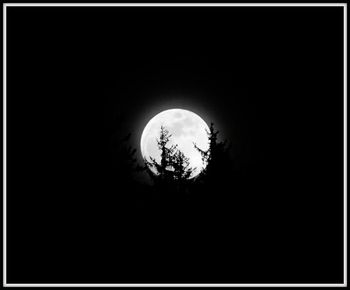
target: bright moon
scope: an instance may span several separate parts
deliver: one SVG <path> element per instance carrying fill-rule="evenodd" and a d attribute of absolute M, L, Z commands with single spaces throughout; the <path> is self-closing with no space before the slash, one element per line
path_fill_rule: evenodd
<path fill-rule="evenodd" d="M 161 152 L 157 145 L 157 139 L 159 139 L 161 127 L 162 125 L 171 135 L 170 140 L 167 145 L 167 147 L 178 144 L 178 149 L 184 153 L 189 159 L 190 167 L 196 168 L 192 173 L 191 178 L 196 176 L 205 168 L 205 164 L 203 164 L 200 152 L 194 148 L 194 143 L 203 150 L 207 150 L 209 147 L 209 140 L 206 130 L 209 131 L 209 128 L 205 121 L 196 114 L 190 111 L 181 109 L 170 109 L 162 112 L 153 117 L 148 123 L 144 129 L 141 138 L 141 151 L 142 155 L 147 161 L 151 161 L 150 156 L 160 163 L 161 157 Z M 153 168 L 149 168 L 154 172 L 156 173 Z"/>

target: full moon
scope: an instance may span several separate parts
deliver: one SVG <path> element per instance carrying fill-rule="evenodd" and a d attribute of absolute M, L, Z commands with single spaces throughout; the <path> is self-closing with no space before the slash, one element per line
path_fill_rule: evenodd
<path fill-rule="evenodd" d="M 196 114 L 190 111 L 182 109 L 170 109 L 161 112 L 155 116 L 148 122 L 143 131 L 141 138 L 141 152 L 144 159 L 151 162 L 150 157 L 154 158 L 159 163 L 161 159 L 161 152 L 157 145 L 157 139 L 159 139 L 161 127 L 162 125 L 171 135 L 167 147 L 178 144 L 177 148 L 184 153 L 187 158 L 189 158 L 190 167 L 195 168 L 190 178 L 197 176 L 206 166 L 203 162 L 200 152 L 194 147 L 194 143 L 203 150 L 207 150 L 209 147 L 209 141 L 207 131 L 209 131 L 209 127 L 203 119 Z M 155 170 L 151 167 L 149 168 L 156 174 Z"/>

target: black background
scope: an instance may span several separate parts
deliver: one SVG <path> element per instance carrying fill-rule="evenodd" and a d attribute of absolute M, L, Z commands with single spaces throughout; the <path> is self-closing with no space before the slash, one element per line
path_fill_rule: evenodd
<path fill-rule="evenodd" d="M 187 283 L 341 283 L 343 278 L 343 60 L 343 7 L 281 7 L 179 8 L 161 7 L 30 8 L 8 7 L 7 12 L 7 140 L 8 282 L 87 283 L 150 282 Z M 222 225 L 209 225 L 213 212 L 218 213 L 220 209 L 204 209 L 201 216 L 192 217 L 185 228 L 176 222 L 177 211 L 169 223 L 156 223 L 168 215 L 154 214 L 152 226 L 141 222 L 145 218 L 129 205 L 120 204 L 115 196 L 129 193 L 121 180 L 111 174 L 111 161 L 108 146 L 115 116 L 122 114 L 125 119 L 120 135 L 132 131 L 134 144 L 137 149 L 140 131 L 148 119 L 166 107 L 181 106 L 197 112 L 208 122 L 215 121 L 224 138 L 233 141 L 233 153 L 238 167 L 240 187 L 241 204 L 233 204 Z M 231 190 L 218 186 L 218 192 Z"/>

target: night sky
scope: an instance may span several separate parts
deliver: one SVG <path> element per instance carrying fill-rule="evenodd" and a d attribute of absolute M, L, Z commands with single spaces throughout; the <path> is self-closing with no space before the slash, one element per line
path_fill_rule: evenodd
<path fill-rule="evenodd" d="M 57 8 L 11 8 L 7 9 L 7 63 L 8 93 L 7 97 L 8 253 L 8 282 L 113 282 L 128 281 L 197 282 L 225 282 L 336 283 L 342 281 L 343 115 L 343 7 L 293 8 L 280 7 L 178 8 L 161 7 Z M 144 126 L 157 113 L 170 108 L 182 108 L 195 112 L 209 124 L 213 121 L 220 133 L 219 137 L 232 143 L 231 153 L 240 181 L 245 203 L 241 209 L 250 220 L 241 219 L 239 234 L 245 233 L 247 243 L 232 244 L 240 254 L 224 252 L 220 265 L 203 277 L 199 273 L 166 275 L 147 272 L 147 263 L 125 253 L 149 238 L 128 230 L 128 216 L 117 222 L 111 218 L 115 200 L 108 194 L 115 185 L 117 195 L 129 191 L 112 171 L 111 140 L 131 134 L 130 145 L 137 149 L 137 159 L 141 162 L 139 143 Z M 121 241 L 126 232 L 134 238 L 135 245 Z M 149 254 L 149 258 L 169 255 L 165 252 Z M 203 257 L 211 254 L 209 245 L 202 253 Z M 218 191 L 230 190 L 218 184 Z M 207 233 L 210 237 L 221 236 L 217 233 Z M 255 227 L 255 220 L 265 221 Z M 171 272 L 175 273 L 178 268 L 172 265 Z M 230 235 L 238 239 L 234 229 Z"/>

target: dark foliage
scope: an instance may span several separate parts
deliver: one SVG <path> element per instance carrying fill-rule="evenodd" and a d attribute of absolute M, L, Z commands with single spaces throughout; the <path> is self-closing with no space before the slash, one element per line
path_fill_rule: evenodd
<path fill-rule="evenodd" d="M 189 158 L 185 156 L 183 152 L 178 149 L 176 144 L 169 146 L 168 144 L 172 135 L 169 132 L 163 125 L 160 129 L 160 135 L 158 140 L 157 138 L 157 144 L 161 154 L 160 162 L 157 162 L 154 157 L 150 157 L 150 161 L 145 160 L 145 163 L 148 168 L 147 171 L 158 191 L 163 192 L 163 195 L 167 194 L 176 193 L 181 194 L 189 182 L 193 170 L 190 166 Z"/>
<path fill-rule="evenodd" d="M 211 123 L 209 132 L 207 131 L 209 142 L 209 147 L 207 150 L 203 150 L 194 144 L 195 148 L 200 152 L 202 156 L 202 160 L 206 166 L 203 170 L 199 178 L 201 180 L 208 184 L 212 184 L 219 182 L 223 182 L 229 172 L 231 168 L 231 162 L 229 152 L 231 146 L 227 146 L 227 140 L 218 142 L 218 137 L 219 131 L 215 129 L 214 125 L 215 124 Z"/>

